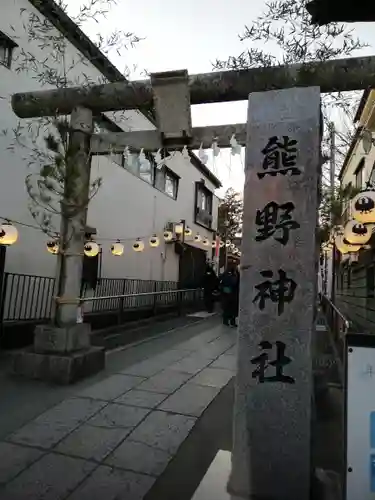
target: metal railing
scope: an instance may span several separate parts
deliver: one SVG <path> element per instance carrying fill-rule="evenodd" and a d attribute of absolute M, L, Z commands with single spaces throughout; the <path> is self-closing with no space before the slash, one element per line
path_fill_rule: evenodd
<path fill-rule="evenodd" d="M 185 306 L 196 304 L 202 301 L 203 297 L 203 291 L 200 287 L 193 289 L 181 289 L 157 291 L 150 292 L 102 296 L 82 297 L 81 302 L 85 314 L 85 308 L 84 304 L 88 303 L 97 304 L 103 303 L 111 305 L 111 311 L 117 311 L 119 324 L 123 323 L 123 318 L 126 311 L 142 308 L 151 309 L 153 314 L 157 314 L 158 310 L 169 307 L 174 307 L 180 315 Z M 95 311 L 95 308 L 90 309 Z"/>
<path fill-rule="evenodd" d="M 323 295 L 321 297 L 321 307 L 324 314 L 334 342 L 336 346 L 339 355 L 341 359 L 343 359 L 344 349 L 344 337 L 349 331 L 352 327 L 351 321 L 347 318 L 345 316 L 329 298 Z"/>
<path fill-rule="evenodd" d="M 97 314 L 111 312 L 116 312 L 122 315 L 126 311 L 145 308 L 155 312 L 164 307 L 173 306 L 180 307 L 183 301 L 189 302 L 202 299 L 198 288 L 192 289 L 178 290 L 178 283 L 174 281 L 157 281 L 123 278 L 114 279 L 110 278 L 101 278 L 92 297 L 85 297 L 82 302 L 91 303 L 87 313 Z M 44 321 L 50 319 L 52 311 L 55 282 L 55 278 L 49 277 L 11 273 L 4 273 L 3 292 L 0 302 L 1 306 L 0 317 L 0 322 L 37 321 Z"/>
<path fill-rule="evenodd" d="M 11 321 L 44 320 L 50 318 L 53 304 L 53 297 L 55 278 L 23 274 L 8 273 L 4 273 L 3 292 L 3 296 L 1 302 L 0 320 L 5 321 Z"/>

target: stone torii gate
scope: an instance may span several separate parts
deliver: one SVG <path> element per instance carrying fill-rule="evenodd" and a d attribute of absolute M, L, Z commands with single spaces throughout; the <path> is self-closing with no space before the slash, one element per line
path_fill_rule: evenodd
<path fill-rule="evenodd" d="M 215 138 L 220 147 L 227 147 L 233 132 L 239 144 L 246 146 L 246 153 L 240 311 L 232 467 L 228 489 L 235 497 L 268 500 L 308 500 L 310 496 L 311 462 L 310 443 L 312 378 L 311 342 L 315 327 L 317 264 L 315 230 L 318 214 L 318 195 L 321 161 L 320 151 L 321 129 L 320 92 L 348 91 L 366 88 L 375 82 L 375 56 L 290 66 L 283 66 L 189 76 L 187 70 L 153 74 L 150 81 L 122 82 L 87 87 L 43 91 L 13 95 L 12 102 L 14 111 L 21 118 L 71 114 L 71 145 L 74 149 L 76 174 L 71 182 L 67 171 L 69 201 L 84 205 L 88 199 L 90 168 L 89 154 L 123 151 L 126 146 L 153 151 L 163 148 L 209 148 Z M 37 327 L 33 352 L 24 353 L 17 358 L 15 370 L 26 375 L 58 379 L 57 372 L 69 382 L 85 372 L 92 372 L 103 366 L 103 354 L 90 349 L 88 326 L 76 324 L 86 217 L 84 211 L 69 220 L 61 230 L 63 271 L 57 298 L 58 312 L 56 325 Z M 93 134 L 93 113 L 128 109 L 149 109 L 154 106 L 158 130 L 123 133 Z M 192 128 L 190 109 L 192 104 L 241 100 L 249 99 L 248 123 Z M 74 236 L 65 242 L 63 237 L 72 227 Z"/>

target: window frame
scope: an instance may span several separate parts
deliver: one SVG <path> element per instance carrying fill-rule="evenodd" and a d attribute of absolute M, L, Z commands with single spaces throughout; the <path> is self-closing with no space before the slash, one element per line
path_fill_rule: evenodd
<path fill-rule="evenodd" d="M 180 177 L 167 167 L 163 167 L 164 173 L 164 188 L 163 192 L 169 197 L 172 199 L 177 200 L 178 196 L 179 182 Z M 173 194 L 171 195 L 167 190 L 167 179 L 168 177 L 172 180 L 173 184 Z"/>
<path fill-rule="evenodd" d="M 364 184 L 364 174 L 365 160 L 366 159 L 362 158 L 359 163 L 354 172 L 355 178 L 355 187 L 359 189 L 362 189 Z M 359 178 L 360 175 L 360 182 L 358 182 Z"/>
<path fill-rule="evenodd" d="M 5 54 L 4 61 L 0 56 L 0 65 L 7 68 L 7 69 L 11 69 L 13 58 L 13 53 L 14 49 L 19 46 L 13 41 L 13 40 L 0 30 L 0 49 L 2 46 L 5 50 Z"/>
<path fill-rule="evenodd" d="M 213 209 L 214 193 L 207 188 L 203 180 L 195 183 L 195 195 L 194 218 L 194 223 L 211 231 L 214 231 L 212 227 L 213 223 Z M 206 209 L 202 208 L 202 193 L 208 201 L 207 206 L 209 207 Z M 209 221 L 208 224 L 205 222 L 205 218 Z M 202 217 L 199 215 L 202 214 Z"/>

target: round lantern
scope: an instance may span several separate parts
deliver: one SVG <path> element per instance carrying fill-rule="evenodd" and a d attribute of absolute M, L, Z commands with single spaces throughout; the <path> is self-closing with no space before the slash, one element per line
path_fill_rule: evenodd
<path fill-rule="evenodd" d="M 187 227 L 186 226 L 185 232 L 185 236 L 189 237 L 190 236 L 192 235 L 192 231 L 191 228 Z"/>
<path fill-rule="evenodd" d="M 350 247 L 344 243 L 343 239 L 344 239 L 343 235 L 342 234 L 338 234 L 335 238 L 335 245 L 338 251 L 342 254 L 346 254 L 350 252 Z"/>
<path fill-rule="evenodd" d="M 173 238 L 173 233 L 170 231 L 166 231 L 163 233 L 163 237 L 165 241 L 171 241 Z"/>
<path fill-rule="evenodd" d="M 151 247 L 155 247 L 154 248 L 159 246 L 160 242 L 159 237 L 158 239 L 157 235 L 153 235 L 149 240 L 149 243 Z"/>
<path fill-rule="evenodd" d="M 9 223 L 5 223 L 0 226 L 0 244 L 9 246 L 14 244 L 17 241 L 18 237 L 18 231 L 16 227 Z"/>
<path fill-rule="evenodd" d="M 216 241 L 212 241 L 212 248 L 216 248 Z"/>
<path fill-rule="evenodd" d="M 117 243 L 112 244 L 111 249 L 111 253 L 115 256 L 122 256 L 124 252 L 124 245 L 122 245 L 120 241 L 115 242 Z"/>
<path fill-rule="evenodd" d="M 55 255 L 58 254 L 59 250 L 59 245 L 57 241 L 55 240 L 51 240 L 46 243 L 47 250 L 48 252 Z"/>
<path fill-rule="evenodd" d="M 229 248 L 231 244 L 231 243 L 228 239 L 225 244 L 226 247 Z"/>
<path fill-rule="evenodd" d="M 361 223 L 375 223 L 375 191 L 363 191 L 354 197 L 352 201 L 353 216 L 355 220 Z"/>
<path fill-rule="evenodd" d="M 200 242 L 201 240 L 201 235 L 200 237 L 199 233 L 197 233 L 194 238 L 195 243 L 196 242 Z"/>
<path fill-rule="evenodd" d="M 220 245 L 220 248 L 223 248 L 225 244 L 224 241 L 221 240 L 220 243 L 219 247 Z"/>
<path fill-rule="evenodd" d="M 209 246 L 209 240 L 206 238 L 204 238 L 202 242 L 203 245 L 205 246 Z"/>
<path fill-rule="evenodd" d="M 335 237 L 335 244 L 337 249 L 341 254 L 354 253 L 359 251 L 362 247 L 361 245 L 353 245 L 349 244 L 344 241 L 344 234 L 339 233 Z"/>
<path fill-rule="evenodd" d="M 85 243 L 84 250 L 84 254 L 88 257 L 96 257 L 98 254 L 100 250 L 100 248 L 98 244 L 94 241 L 89 241 Z"/>
<path fill-rule="evenodd" d="M 142 240 L 138 238 L 134 243 L 133 246 L 133 250 L 136 252 L 142 252 L 144 249 L 144 244 Z"/>
<path fill-rule="evenodd" d="M 370 224 L 365 224 L 361 223 L 356 220 L 349 220 L 345 226 L 344 231 L 344 239 L 348 241 L 350 244 L 359 245 L 363 245 L 367 244 L 371 237 L 373 228 L 374 226 Z"/>
<path fill-rule="evenodd" d="M 184 227 L 183 229 L 183 224 L 181 223 L 177 223 L 176 225 L 175 223 L 174 229 L 176 234 L 181 235 L 183 233 Z"/>

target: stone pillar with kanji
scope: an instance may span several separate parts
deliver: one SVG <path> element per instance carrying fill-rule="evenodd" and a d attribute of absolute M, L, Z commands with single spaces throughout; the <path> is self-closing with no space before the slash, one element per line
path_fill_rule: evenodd
<path fill-rule="evenodd" d="M 311 441 L 312 355 L 311 348 L 316 302 L 317 275 L 316 230 L 318 218 L 318 189 L 320 173 L 320 89 L 316 87 L 290 89 L 250 94 L 249 98 L 244 199 L 244 216 L 241 267 L 240 311 L 234 425 L 234 438 L 231 475 L 227 490 L 236 497 L 275 500 L 308 500 L 310 496 L 311 468 Z"/>

